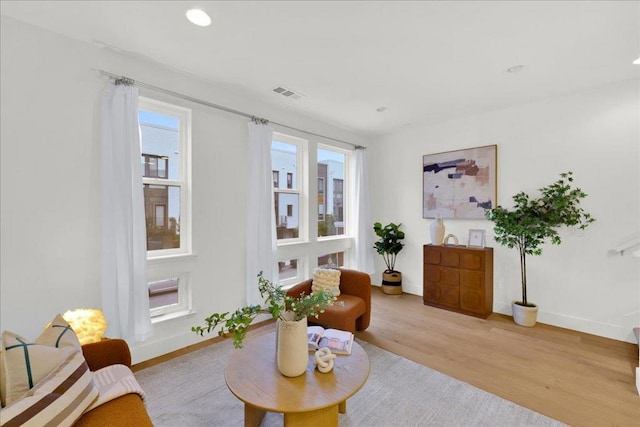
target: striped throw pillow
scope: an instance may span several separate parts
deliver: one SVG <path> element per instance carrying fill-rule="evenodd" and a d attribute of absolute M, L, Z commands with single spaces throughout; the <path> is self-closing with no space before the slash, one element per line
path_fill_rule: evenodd
<path fill-rule="evenodd" d="M 23 395 L 62 361 L 64 355 L 55 349 L 69 347 L 81 352 L 81 345 L 75 333 L 59 313 L 45 328 L 41 335 L 33 343 L 18 335 L 10 332 L 4 332 L 2 336 L 2 344 L 0 354 L 0 402 L 3 407 Z"/>
<path fill-rule="evenodd" d="M 20 399 L 3 409 L 0 413 L 0 426 L 7 427 L 26 425 L 31 426 L 71 426 L 98 396 L 98 391 L 94 384 L 92 375 L 82 354 L 71 348 L 66 348 L 57 350 L 66 355 L 63 361 L 31 389 Z"/>
<path fill-rule="evenodd" d="M 19 399 L 27 392 L 65 360 L 70 354 L 78 351 L 72 347 L 57 348 L 31 342 L 25 338 L 6 330 L 2 335 L 2 361 L 3 369 L 1 387 L 5 405 L 9 405 Z"/>
<path fill-rule="evenodd" d="M 81 345 L 77 336 L 67 321 L 63 317 L 61 314 L 57 314 L 51 323 L 47 325 L 41 335 L 36 339 L 36 343 L 59 348 L 71 346 L 75 348 L 79 351 L 81 351 Z"/>

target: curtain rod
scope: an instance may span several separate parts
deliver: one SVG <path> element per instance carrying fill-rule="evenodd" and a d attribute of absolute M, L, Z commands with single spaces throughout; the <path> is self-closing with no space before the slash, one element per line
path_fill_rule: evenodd
<path fill-rule="evenodd" d="M 253 121 L 265 124 L 269 123 L 292 130 L 349 145 L 357 149 L 367 149 L 365 147 L 351 143 L 346 141 L 297 128 L 259 117 L 200 99 L 187 95 L 131 79 L 127 77 L 115 74 L 101 69 L 92 68 L 102 76 L 115 80 L 125 80 L 130 84 L 146 89 L 172 96 L 209 107 L 251 119 Z"/>

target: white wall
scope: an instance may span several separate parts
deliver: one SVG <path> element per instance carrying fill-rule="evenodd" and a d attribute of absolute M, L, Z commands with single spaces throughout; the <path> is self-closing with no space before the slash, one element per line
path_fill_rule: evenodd
<path fill-rule="evenodd" d="M 72 308 L 100 306 L 99 269 L 99 99 L 106 82 L 90 69 L 95 67 L 127 76 L 151 84 L 310 131 L 362 144 L 362 140 L 341 130 L 242 98 L 210 83 L 177 73 L 141 59 L 120 54 L 23 24 L 3 16 L 1 30 L 1 197 L 0 327 L 34 339 L 56 313 Z M 197 257 L 190 266 L 195 316 L 156 324 L 154 338 L 132 349 L 135 363 L 199 341 L 189 328 L 213 312 L 233 310 L 244 302 L 246 173 L 247 141 L 247 119 L 206 107 L 141 91 L 142 95 L 193 108 L 193 248 Z M 308 136 L 275 127 L 280 131 L 304 138 Z"/>
<path fill-rule="evenodd" d="M 582 234 L 568 230 L 562 232 L 563 244 L 559 246 L 546 245 L 542 256 L 527 258 L 529 300 L 539 305 L 539 321 L 603 336 L 634 342 L 631 328 L 640 324 L 640 263 L 638 258 L 608 254 L 610 249 L 640 234 L 640 128 L 639 80 L 633 80 L 536 103 L 436 125 L 416 127 L 378 139 L 370 148 L 372 177 L 372 209 L 375 221 L 403 223 L 407 236 L 405 249 L 399 254 L 396 268 L 403 272 L 403 285 L 406 292 L 422 295 L 422 245 L 430 243 L 428 228 L 432 220 L 422 218 L 422 155 L 491 144 L 498 145 L 498 204 L 512 206 L 511 196 L 521 190 L 529 192 L 555 181 L 560 172 L 571 170 L 578 186 L 589 194 L 581 205 L 598 220 Z M 459 220 L 445 219 L 446 233 L 454 233 L 465 245 L 470 228 L 487 229 L 487 245 L 494 247 L 494 312 L 510 314 L 510 302 L 520 296 L 519 263 L 517 252 L 498 246 L 493 239 L 491 222 L 484 220 Z M 376 272 L 385 269 L 379 256 L 376 260 Z"/>
<path fill-rule="evenodd" d="M 404 274 L 405 291 L 422 294 L 422 245 L 429 242 L 427 220 L 421 218 L 421 163 L 423 154 L 498 143 L 499 169 L 499 202 L 509 205 L 511 195 L 520 190 L 532 190 L 554 180 L 560 171 L 573 170 L 579 185 L 590 194 L 583 205 L 599 219 L 581 238 L 568 232 L 562 247 L 547 247 L 542 257 L 529 260 L 530 298 L 541 306 L 540 321 L 630 341 L 631 327 L 639 324 L 638 259 L 607 255 L 607 250 L 639 233 L 638 81 L 626 82 L 570 96 L 435 126 L 425 126 L 382 138 L 373 146 L 355 135 L 238 96 L 212 84 L 168 70 L 148 62 L 79 42 L 2 17 L 0 60 L 0 186 L 0 327 L 34 338 L 55 314 L 75 307 L 100 306 L 99 273 L 99 98 L 105 83 L 90 68 L 99 68 L 315 132 L 369 146 L 373 220 L 403 222 L 408 235 L 406 248 L 399 256 L 397 266 Z M 228 113 L 163 97 L 159 99 L 193 108 L 193 247 L 197 257 L 192 267 L 194 309 L 198 312 L 192 317 L 156 325 L 154 338 L 133 349 L 134 361 L 144 360 L 199 341 L 189 328 L 212 312 L 233 309 L 244 301 L 244 239 L 245 177 L 236 171 L 246 166 L 247 120 Z M 509 313 L 508 303 L 519 295 L 517 254 L 495 245 L 495 311 Z M 488 221 L 445 221 L 448 230 L 465 240 L 468 228 L 490 228 Z M 383 268 L 382 259 L 376 255 L 376 282 Z"/>

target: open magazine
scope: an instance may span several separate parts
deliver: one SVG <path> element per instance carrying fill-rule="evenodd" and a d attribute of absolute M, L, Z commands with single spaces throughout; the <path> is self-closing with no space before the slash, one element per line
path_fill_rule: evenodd
<path fill-rule="evenodd" d="M 336 329 L 326 329 L 320 326 L 308 326 L 308 330 L 307 332 L 309 348 L 310 351 L 315 351 L 323 347 L 327 347 L 335 354 L 339 354 L 350 355 L 354 338 L 354 334 L 350 332 Z"/>

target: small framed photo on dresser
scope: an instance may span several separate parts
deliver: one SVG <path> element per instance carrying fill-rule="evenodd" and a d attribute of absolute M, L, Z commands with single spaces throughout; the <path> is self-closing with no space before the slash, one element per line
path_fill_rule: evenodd
<path fill-rule="evenodd" d="M 467 246 L 470 247 L 485 248 L 485 230 L 479 229 L 470 229 L 469 232 L 468 242 Z"/>

